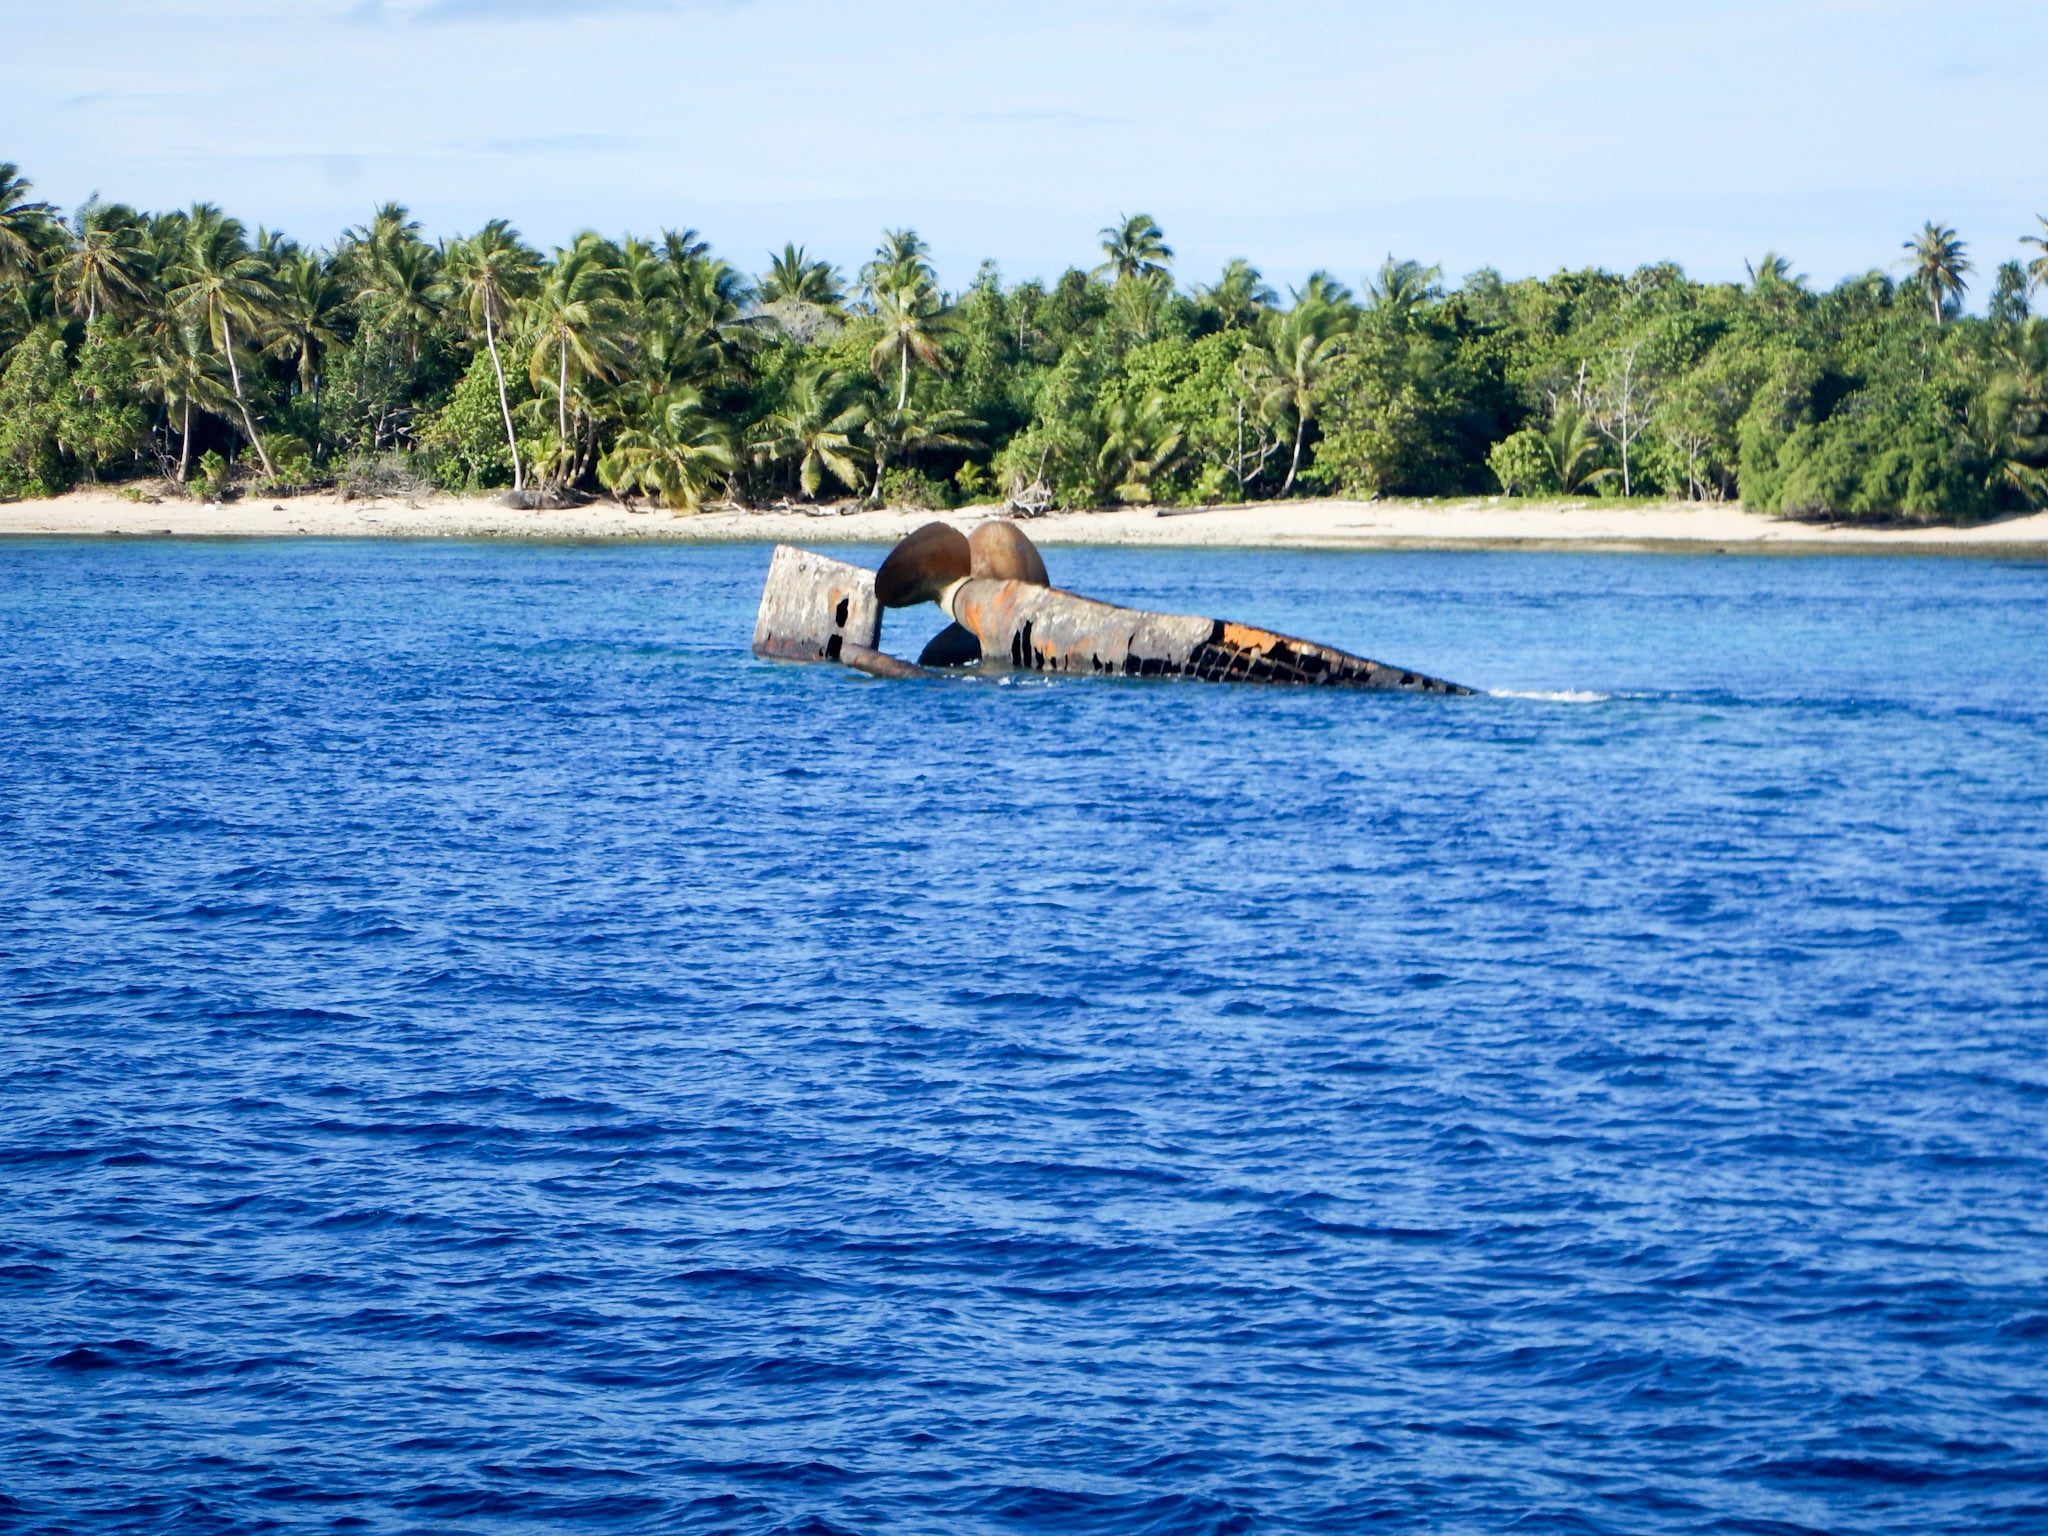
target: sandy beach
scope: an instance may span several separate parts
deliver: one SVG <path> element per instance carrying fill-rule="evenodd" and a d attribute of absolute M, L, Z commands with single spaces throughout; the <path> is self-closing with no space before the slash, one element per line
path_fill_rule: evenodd
<path fill-rule="evenodd" d="M 1620 504 L 1595 500 L 1536 502 L 1478 498 L 1441 501 L 1304 500 L 1191 510 L 1138 508 L 1053 514 L 1031 521 L 1030 532 L 1042 544 L 1338 548 L 1439 548 L 1478 547 L 1697 551 L 1731 549 L 1792 553 L 1878 551 L 1968 554 L 2038 554 L 2048 550 L 2048 511 L 1965 529 L 1845 527 L 1781 521 L 1728 504 Z M 711 509 L 691 516 L 603 501 L 579 508 L 537 511 L 513 510 L 490 498 L 445 495 L 349 501 L 325 494 L 213 504 L 181 499 L 137 500 L 106 489 L 85 489 L 54 499 L 0 503 L 0 536 L 427 538 L 686 541 L 891 542 L 935 515 L 915 508 L 868 511 Z M 938 514 L 965 527 L 995 513 L 993 506 Z"/>

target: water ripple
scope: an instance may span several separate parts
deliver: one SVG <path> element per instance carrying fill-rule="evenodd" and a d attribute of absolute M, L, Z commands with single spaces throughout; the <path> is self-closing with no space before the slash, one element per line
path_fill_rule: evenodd
<path fill-rule="evenodd" d="M 765 550 L 163 543 L 0 545 L 0 1528 L 42 1532 L 466 1531 L 855 1532 L 2034 1532 L 2048 1502 L 2048 1238 L 2040 1031 L 2048 988 L 2048 569 L 1977 561 L 1059 551 L 1054 575 L 1081 589 L 1273 623 L 1471 682 L 1491 697 L 1435 701 L 1171 685 L 893 686 L 746 654 Z"/>

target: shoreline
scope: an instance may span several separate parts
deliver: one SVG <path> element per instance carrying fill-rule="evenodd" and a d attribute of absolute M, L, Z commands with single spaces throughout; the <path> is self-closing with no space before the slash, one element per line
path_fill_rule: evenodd
<path fill-rule="evenodd" d="M 1024 525 L 1039 544 L 1138 547 L 1381 550 L 1505 549 L 1583 552 L 1940 554 L 2012 558 L 2048 554 L 2048 511 L 1972 527 L 1870 528 L 1781 521 L 1728 504 L 1619 504 L 1591 499 L 1527 502 L 1499 498 L 1360 502 L 1332 498 L 1205 508 L 1136 508 L 1049 514 Z M 630 509 L 608 500 L 568 509 L 521 512 L 487 497 L 444 494 L 345 501 L 330 493 L 210 504 L 193 501 L 135 501 L 105 489 L 87 489 L 56 498 L 0 504 L 0 538 L 443 539 L 568 542 L 888 544 L 935 518 L 967 527 L 997 513 L 993 505 L 933 513 L 915 508 L 817 514 L 798 510 L 716 510 L 680 516 L 655 508 Z"/>

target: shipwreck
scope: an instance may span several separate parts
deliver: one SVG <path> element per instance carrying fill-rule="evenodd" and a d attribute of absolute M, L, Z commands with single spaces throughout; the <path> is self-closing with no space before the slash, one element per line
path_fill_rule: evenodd
<path fill-rule="evenodd" d="M 759 656 L 792 661 L 831 662 L 884 678 L 933 677 L 967 672 L 1192 679 L 1463 695 L 1473 689 L 1259 627 L 1211 618 L 1124 608 L 1052 587 L 1040 552 L 1014 523 L 992 519 L 966 533 L 933 521 L 904 537 L 875 571 L 788 545 L 775 547 L 757 617 L 752 649 Z M 913 663 L 880 650 L 883 611 L 934 602 L 950 621 Z"/>

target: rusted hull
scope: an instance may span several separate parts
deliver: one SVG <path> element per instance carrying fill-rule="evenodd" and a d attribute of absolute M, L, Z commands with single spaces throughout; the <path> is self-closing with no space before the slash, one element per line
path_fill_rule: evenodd
<path fill-rule="evenodd" d="M 1469 695 L 1472 690 L 1418 673 L 1259 628 L 1193 616 L 1157 614 L 1098 602 L 1057 589 L 1020 582 L 970 579 L 949 591 L 945 605 L 950 616 L 980 640 L 984 666 L 1060 674 L 1171 677 Z"/>
<path fill-rule="evenodd" d="M 873 652 L 880 638 L 881 609 L 875 595 L 874 572 L 791 546 L 776 546 L 757 615 L 752 649 L 760 656 L 799 661 L 839 661 L 849 645 Z"/>

